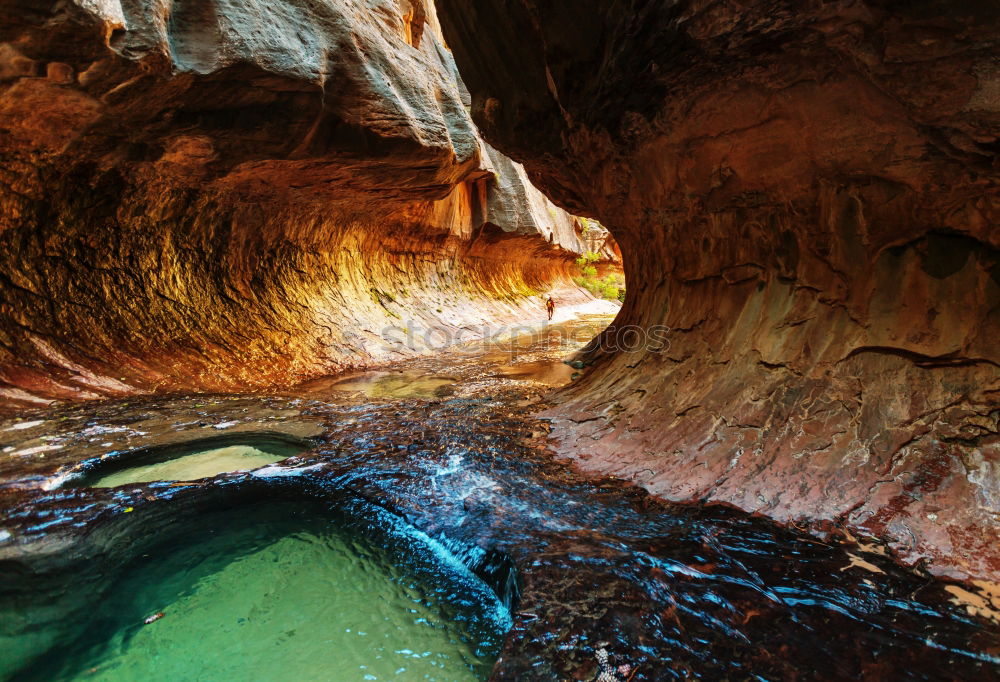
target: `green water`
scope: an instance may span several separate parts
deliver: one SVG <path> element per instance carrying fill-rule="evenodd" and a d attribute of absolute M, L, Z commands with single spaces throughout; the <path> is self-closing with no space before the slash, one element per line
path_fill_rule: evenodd
<path fill-rule="evenodd" d="M 233 445 L 189 454 L 165 461 L 130 468 L 114 472 L 96 479 L 89 487 L 114 487 L 127 484 L 157 481 L 190 481 L 211 477 L 224 472 L 249 471 L 287 458 L 292 452 L 275 454 L 247 445 Z"/>
<path fill-rule="evenodd" d="M 298 514 L 292 506 L 235 511 L 201 519 L 206 524 L 143 555 L 93 608 L 84 610 L 60 637 L 60 644 L 12 679 L 124 682 L 168 680 L 245 681 L 436 680 L 454 682 L 487 678 L 510 617 L 491 591 L 436 543 L 378 508 L 355 502 L 354 510 L 332 518 Z M 160 611 L 165 616 L 147 625 L 142 621 Z"/>

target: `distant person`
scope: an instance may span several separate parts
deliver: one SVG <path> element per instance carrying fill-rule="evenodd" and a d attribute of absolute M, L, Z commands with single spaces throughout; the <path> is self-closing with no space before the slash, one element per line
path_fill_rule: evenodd
<path fill-rule="evenodd" d="M 555 303 L 552 297 L 548 296 L 546 303 L 546 308 L 548 315 L 548 320 L 552 320 L 554 313 L 555 307 Z"/>

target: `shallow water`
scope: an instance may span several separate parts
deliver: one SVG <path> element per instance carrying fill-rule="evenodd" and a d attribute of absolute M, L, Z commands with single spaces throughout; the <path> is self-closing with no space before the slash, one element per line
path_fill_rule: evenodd
<path fill-rule="evenodd" d="M 265 451 L 249 445 L 233 445 L 189 454 L 165 461 L 141 466 L 132 467 L 102 476 L 90 483 L 90 487 L 116 487 L 124 484 L 157 481 L 190 481 L 211 477 L 224 472 L 249 471 L 287 458 L 288 454 L 277 454 Z"/>
<path fill-rule="evenodd" d="M 508 348 L 421 359 L 405 366 L 412 377 L 456 377 L 447 396 L 358 400 L 331 387 L 343 379 L 331 378 L 274 401 L 270 408 L 317 420 L 325 425 L 316 446 L 289 464 L 227 479 L 225 476 L 189 488 L 166 485 L 42 494 L 11 518 L 13 532 L 55 535 L 61 529 L 75 530 L 106 512 L 128 521 L 145 510 L 162 510 L 168 521 L 180 525 L 174 537 L 180 564 L 189 550 L 211 553 L 203 562 L 231 566 L 232 556 L 282 567 L 284 556 L 296 565 L 325 566 L 334 563 L 313 551 L 325 539 L 298 548 L 301 524 L 238 552 L 202 537 L 198 521 L 169 521 L 194 500 L 256 486 L 290 491 L 298 505 L 350 492 L 405 518 L 425 551 L 405 550 L 389 564 L 421 566 L 421 556 L 429 557 L 437 578 L 419 582 L 449 592 L 458 556 L 494 589 L 493 594 L 480 593 L 465 605 L 472 611 L 441 607 L 445 630 L 457 624 L 470 651 L 485 642 L 476 660 L 464 659 L 475 678 L 483 680 L 506 622 L 494 594 L 513 607 L 512 625 L 494 674 L 500 680 L 594 680 L 602 648 L 614 666 L 622 666 L 612 679 L 1000 679 L 1000 626 L 981 607 L 971 608 L 977 598 L 1000 609 L 1000 592 L 957 599 L 957 586 L 919 571 L 899 567 L 877 544 L 857 544 L 843 535 L 816 536 L 714 505 L 672 505 L 649 498 L 640 488 L 613 479 L 590 479 L 553 460 L 543 441 L 546 426 L 530 416 L 525 396 L 564 379 L 570 367 L 557 367 L 574 344 L 555 328 L 535 340 L 513 339 Z M 312 582 L 314 576 L 298 577 L 294 565 L 261 582 L 237 565 L 207 572 L 218 576 L 222 596 L 185 600 L 193 588 L 175 590 L 177 597 L 139 600 L 137 606 L 116 594 L 99 611 L 109 624 L 83 649 L 54 640 L 51 651 L 75 665 L 71 673 L 117 661 L 137 666 L 126 652 L 116 659 L 117 641 L 142 641 L 190 612 L 193 632 L 202 613 L 208 623 L 230 623 L 211 606 L 228 602 L 241 582 L 254 587 L 243 610 L 249 613 L 273 584 L 314 598 L 299 610 L 313 614 L 314 602 L 338 599 Z M 153 398 L 142 404 L 77 407 L 86 422 L 112 425 L 156 417 L 190 425 L 189 401 L 198 419 L 228 420 L 253 408 L 253 396 Z M 305 630 L 274 618 L 256 646 L 265 652 L 282 650 L 285 639 L 304 643 L 305 658 L 320 657 L 329 680 L 364 679 L 359 658 L 344 675 L 326 658 L 329 641 L 345 652 L 353 639 L 317 631 L 318 615 Z M 130 572 L 124 589 L 140 595 L 178 573 L 170 553 L 151 553 L 153 568 Z M 156 660 L 177 679 L 202 668 L 184 659 L 184 647 Z M 268 676 L 259 679 L 312 679 L 311 662 L 295 659 L 286 664 L 293 675 L 259 664 Z M 233 626 L 214 646 L 239 647 L 245 625 Z M 376 527 L 351 536 L 392 550 Z M 206 653 L 200 665 L 214 674 L 199 679 L 231 679 Z M 379 610 L 364 599 L 336 613 L 338 617 Z M 380 659 L 395 664 L 408 645 L 384 646 Z M 149 668 L 123 668 L 131 678 L 158 677 Z M 397 679 L 425 679 L 412 661 Z M 7 594 L 17 594 L 23 574 L 12 573 Z M 166 615 L 148 627 L 137 624 L 161 609 Z M 67 617 L 70 629 L 94 623 Z M 0 604 L 4 602 L 3 562 L 0 562 Z M 449 669 L 437 679 L 464 679 Z M 152 644 L 136 650 L 149 658 Z M 73 435 L 55 442 L 71 447 Z M 420 661 L 441 660 L 436 652 Z"/>
<path fill-rule="evenodd" d="M 11 678 L 21 680 L 95 680 L 114 682 L 141 680 L 439 680 L 448 682 L 483 679 L 489 673 L 510 616 L 487 587 L 432 540 L 377 507 L 353 500 L 333 514 L 302 510 L 302 503 L 282 503 L 201 515 L 204 525 L 159 543 L 134 562 L 78 624 L 77 638 L 63 634 L 56 666 L 45 659 Z M 164 615 L 148 624 L 143 621 L 158 612 Z"/>
<path fill-rule="evenodd" d="M 570 382 L 577 370 L 569 365 L 562 361 L 556 361 L 538 360 L 500 366 L 499 370 L 503 377 L 521 380 L 531 380 L 547 386 L 556 387 L 564 385 Z"/>
<path fill-rule="evenodd" d="M 419 372 L 377 372 L 367 373 L 333 383 L 329 386 L 329 390 L 362 393 L 368 397 L 380 399 L 396 399 L 444 397 L 452 393 L 451 387 L 455 384 L 455 378 L 442 376 L 427 376 Z"/>
<path fill-rule="evenodd" d="M 717 507 L 665 505 L 621 481 L 586 479 L 553 462 L 544 450 L 532 446 L 520 406 L 500 395 L 481 399 L 454 399 L 435 403 L 346 408 L 330 441 L 339 445 L 336 483 L 365 490 L 367 496 L 402 500 L 418 527 L 469 546 L 496 548 L 514 559 L 525 585 L 503 656 L 504 680 L 592 679 L 601 642 L 615 665 L 629 666 L 635 680 L 698 679 L 1000 679 L 1000 628 L 956 603 L 945 582 L 902 568 L 874 549 L 818 538 L 778 526 L 767 519 Z"/>
<path fill-rule="evenodd" d="M 297 387 L 298 394 L 329 398 L 332 392 L 357 393 L 376 400 L 438 399 L 468 392 L 470 370 L 487 378 L 511 379 L 536 384 L 547 389 L 569 384 L 579 369 L 568 365 L 565 358 L 582 347 L 614 319 L 610 315 L 586 315 L 569 323 L 516 327 L 485 340 L 448 348 L 438 355 L 415 359 L 393 370 L 375 370 L 346 377 L 330 377 L 313 380 Z"/>

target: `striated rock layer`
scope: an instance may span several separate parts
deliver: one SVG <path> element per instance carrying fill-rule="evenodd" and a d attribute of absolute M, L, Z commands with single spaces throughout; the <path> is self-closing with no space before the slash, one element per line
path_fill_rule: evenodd
<path fill-rule="evenodd" d="M 534 181 L 570 211 L 596 216 L 612 229 L 628 265 L 628 299 L 618 323 L 669 327 L 668 341 L 622 351 L 610 330 L 590 356 L 595 366 L 554 411 L 561 450 L 588 469 L 631 479 L 670 500 L 709 500 L 820 528 L 832 521 L 883 539 L 906 561 L 928 560 L 936 573 L 1000 579 L 1000 161 L 1000 7 L 994 2 L 843 0 L 812 2 L 781 0 L 643 2 L 440 0 L 441 23 L 472 96 L 474 117 L 490 143 L 526 165 Z"/>
<path fill-rule="evenodd" d="M 538 293 L 571 286 L 571 259 L 587 248 L 578 222 L 534 190 L 521 167 L 480 142 L 450 54 L 443 45 L 433 7 L 422 0 L 231 2 L 124 0 L 0 3 L 0 401 L 13 404 L 173 389 L 219 390 L 292 383 L 310 376 L 399 357 L 430 345 L 475 337 L 482 324 L 544 316 Z M 571 287 L 561 296 L 568 304 L 586 295 Z"/>

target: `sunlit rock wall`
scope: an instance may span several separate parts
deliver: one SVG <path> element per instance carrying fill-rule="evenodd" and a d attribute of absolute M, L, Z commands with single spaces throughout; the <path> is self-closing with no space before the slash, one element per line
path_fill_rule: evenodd
<path fill-rule="evenodd" d="M 723 502 L 788 521 L 822 526 L 832 521 L 889 540 L 905 561 L 931 560 L 937 572 L 1000 578 L 1000 183 L 1000 7 L 995 2 L 785 1 L 780 0 L 643 2 L 439 0 L 438 14 L 473 101 L 473 115 L 489 142 L 526 165 L 534 182 L 570 211 L 597 216 L 612 229 L 624 255 L 630 294 L 617 322 L 667 330 L 666 340 L 629 352 L 615 351 L 611 332 L 590 358 L 596 365 L 553 412 L 562 449 L 587 468 L 634 480 L 667 499 Z"/>
<path fill-rule="evenodd" d="M 571 259 L 586 248 L 572 218 L 532 188 L 522 168 L 482 144 L 471 121 L 450 53 L 444 46 L 433 8 L 420 0 L 248 1 L 77 0 L 0 3 L 0 403 L 20 404 L 158 390 L 227 390 L 290 384 L 316 374 L 404 357 L 426 345 L 473 338 L 484 324 L 544 317 L 540 294 L 569 286 Z M 571 287 L 562 296 L 568 304 L 586 297 Z"/>

